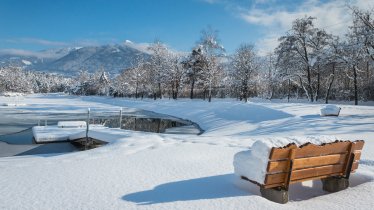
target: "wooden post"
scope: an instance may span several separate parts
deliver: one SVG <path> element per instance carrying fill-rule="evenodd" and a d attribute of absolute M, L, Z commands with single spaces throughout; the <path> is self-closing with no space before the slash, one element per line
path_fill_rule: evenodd
<path fill-rule="evenodd" d="M 343 173 L 346 177 L 347 179 L 347 175 L 349 179 L 350 172 L 352 165 L 353 162 L 350 161 L 354 161 L 351 159 L 354 158 L 353 152 L 354 147 L 353 142 L 350 142 L 350 144 L 347 151 L 347 155 L 345 161 L 343 171 L 344 169 Z"/>
<path fill-rule="evenodd" d="M 288 164 L 286 172 L 287 170 L 287 176 L 284 178 L 286 178 L 285 183 L 285 189 L 288 191 L 289 186 L 291 179 L 293 165 L 293 161 L 295 157 L 295 155 L 296 149 L 291 149 L 289 153 Z"/>

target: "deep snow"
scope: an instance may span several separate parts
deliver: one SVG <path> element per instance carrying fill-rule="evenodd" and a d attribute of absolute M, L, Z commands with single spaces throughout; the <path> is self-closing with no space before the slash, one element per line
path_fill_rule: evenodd
<path fill-rule="evenodd" d="M 245 103 L 233 100 L 215 100 L 211 103 L 199 100 L 148 100 L 118 99 L 103 97 L 75 97 L 56 95 L 32 95 L 19 99 L 20 103 L 27 104 L 26 108 L 36 104 L 44 105 L 48 108 L 64 111 L 69 110 L 74 112 L 83 107 L 98 107 L 116 109 L 120 106 L 144 109 L 191 120 L 199 124 L 205 131 L 202 135 L 182 135 L 147 133 L 114 129 L 108 129 L 106 133 L 100 133 L 102 139 L 111 142 L 103 147 L 83 152 L 0 158 L 0 209 L 276 209 L 370 209 L 374 204 L 372 197 L 374 190 L 374 144 L 372 138 L 374 131 L 374 107 L 362 106 L 340 105 L 342 109 L 339 117 L 332 118 L 319 116 L 321 105 L 311 104 L 253 102 Z M 329 194 L 324 192 L 319 181 L 311 181 L 290 186 L 290 202 L 283 205 L 274 203 L 259 196 L 259 187 L 245 181 L 238 180 L 234 174 L 233 163 L 234 154 L 250 149 L 256 140 L 276 137 L 299 136 L 313 136 L 316 135 L 332 135 L 339 139 L 362 139 L 366 141 L 358 170 L 350 178 L 351 186 L 343 191 Z M 8 97 L 0 97 L 0 101 L 5 103 L 13 101 Z"/>

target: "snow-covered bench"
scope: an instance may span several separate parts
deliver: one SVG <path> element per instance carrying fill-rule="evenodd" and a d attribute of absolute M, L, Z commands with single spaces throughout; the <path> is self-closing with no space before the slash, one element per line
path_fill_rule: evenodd
<path fill-rule="evenodd" d="M 288 189 L 290 184 L 311 180 L 321 179 L 323 184 L 323 190 L 330 192 L 336 192 L 347 188 L 349 184 L 349 179 L 350 173 L 355 171 L 358 167 L 359 161 L 364 143 L 362 140 L 354 141 L 336 141 L 329 143 L 325 143 L 318 145 L 310 143 L 306 143 L 299 146 L 294 143 L 289 144 L 283 147 L 271 147 L 268 157 L 261 158 L 261 155 L 266 154 L 266 148 L 270 145 L 263 142 L 255 143 L 251 151 L 241 152 L 235 155 L 234 162 L 235 174 L 239 176 L 243 179 L 259 185 L 262 196 L 272 201 L 279 203 L 288 203 Z"/>

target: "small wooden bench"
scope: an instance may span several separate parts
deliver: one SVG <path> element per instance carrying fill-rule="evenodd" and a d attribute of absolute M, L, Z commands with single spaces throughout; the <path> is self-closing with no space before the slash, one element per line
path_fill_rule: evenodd
<path fill-rule="evenodd" d="M 365 141 L 359 140 L 354 142 L 348 141 L 338 141 L 331 143 L 320 145 L 316 145 L 308 143 L 298 147 L 293 143 L 282 148 L 272 148 L 269 158 L 264 184 L 260 184 L 249 179 L 243 176 L 241 178 L 256 184 L 260 186 L 260 190 L 263 197 L 278 203 L 284 203 L 288 202 L 288 189 L 290 184 L 311 180 L 322 179 L 323 187 L 324 191 L 335 192 L 347 188 L 349 184 L 349 179 L 350 173 L 355 171 L 358 167 L 362 149 Z"/>

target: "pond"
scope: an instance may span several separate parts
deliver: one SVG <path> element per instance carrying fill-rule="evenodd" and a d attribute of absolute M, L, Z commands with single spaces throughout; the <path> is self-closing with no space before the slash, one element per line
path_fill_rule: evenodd
<path fill-rule="evenodd" d="M 34 140 L 31 128 L 37 125 L 56 125 L 58 121 L 87 121 L 91 124 L 100 124 L 110 128 L 118 128 L 137 131 L 163 133 L 186 134 L 200 134 L 202 131 L 197 124 L 190 121 L 181 119 L 144 110 L 124 109 L 120 112 L 119 109 L 115 109 L 109 110 L 101 108 L 91 108 L 89 115 L 87 110 L 82 109 L 76 110 L 44 110 L 34 109 L 29 107 L 25 108 L 8 108 L 0 108 L 0 157 L 19 155 L 42 154 L 50 154 L 72 152 L 81 150 L 76 145 L 68 142 L 60 143 L 36 144 Z"/>

